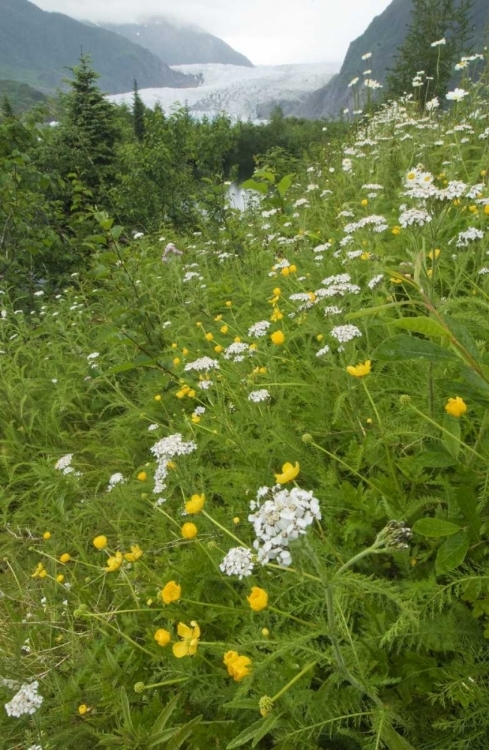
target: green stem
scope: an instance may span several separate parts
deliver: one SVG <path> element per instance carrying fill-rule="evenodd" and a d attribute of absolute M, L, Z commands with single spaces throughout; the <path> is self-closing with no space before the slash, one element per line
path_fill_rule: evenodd
<path fill-rule="evenodd" d="M 307 622 L 295 616 L 280 610 L 274 607 L 270 606 L 269 605 L 268 610 L 297 622 L 306 626 L 316 628 L 317 626 L 315 623 Z"/>
<path fill-rule="evenodd" d="M 375 544 L 370 547 L 364 550 L 356 555 L 339 568 L 334 575 L 333 578 L 337 578 L 346 570 L 351 567 L 358 562 L 358 561 L 371 554 L 380 554 L 383 550 L 378 548 Z"/>
<path fill-rule="evenodd" d="M 348 464 L 340 458 L 326 449 L 316 443 L 313 440 L 310 444 L 327 455 L 330 458 L 337 462 L 343 466 L 354 475 L 358 477 L 362 481 L 369 485 L 373 489 L 380 493 L 386 497 L 392 502 L 394 502 L 392 498 L 388 497 L 383 489 L 379 487 L 373 482 L 366 477 L 361 474 Z"/>
<path fill-rule="evenodd" d="M 387 459 L 394 485 L 399 496 L 401 496 L 401 489 L 399 485 L 395 468 L 392 458 L 391 451 L 386 439 L 380 415 L 364 379 L 362 377 L 361 382 L 366 394 L 375 414 L 381 434 L 382 441 L 384 445 Z"/>
<path fill-rule="evenodd" d="M 148 685 L 144 685 L 144 690 L 152 689 L 165 686 L 177 684 L 185 682 L 189 680 L 189 677 L 183 677 L 181 678 L 176 678 L 157 683 L 152 684 Z"/>
<path fill-rule="evenodd" d="M 472 448 L 459 438 L 454 435 L 441 425 L 432 419 L 409 403 L 409 408 L 428 422 L 439 429 L 442 432 L 448 435 L 452 439 L 459 443 L 463 447 L 469 451 L 475 456 L 481 459 L 482 461 L 487 462 L 487 459 Z"/>
<path fill-rule="evenodd" d="M 217 527 L 235 541 L 241 546 L 249 549 L 249 546 L 245 544 L 236 536 L 222 525 L 206 512 L 207 511 L 202 510 L 201 513 Z"/>
<path fill-rule="evenodd" d="M 309 671 L 318 663 L 315 661 L 310 663 L 305 667 L 275 695 L 271 699 L 274 703 L 298 681 Z"/>

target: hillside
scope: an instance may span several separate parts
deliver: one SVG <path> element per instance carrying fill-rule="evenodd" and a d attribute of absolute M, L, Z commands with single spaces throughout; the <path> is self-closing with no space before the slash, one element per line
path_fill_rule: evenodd
<path fill-rule="evenodd" d="M 16 81 L 4 80 L 0 80 L 0 100 L 6 97 L 11 105 L 14 113 L 18 114 L 27 111 L 36 105 L 47 101 L 46 95 L 25 83 L 20 83 Z"/>
<path fill-rule="evenodd" d="M 208 63 L 219 63 L 253 67 L 251 61 L 218 37 L 194 27 L 176 25 L 167 19 L 160 17 L 151 19 L 144 23 L 124 24 L 104 24 L 105 28 L 121 35 L 147 49 L 168 65 L 174 65 Z"/>
<path fill-rule="evenodd" d="M 412 0 L 393 0 L 381 15 L 375 17 L 364 33 L 351 43 L 340 71 L 327 85 L 311 94 L 295 113 L 300 116 L 313 118 L 334 117 L 346 107 L 351 107 L 353 103 L 352 89 L 348 87 L 349 82 L 357 76 L 361 77 L 363 72 L 367 68 L 372 70 L 371 77 L 384 83 L 388 71 L 392 66 L 398 50 L 405 38 L 411 15 Z M 486 0 L 474 0 L 472 15 L 474 26 L 473 49 L 480 52 L 487 41 L 487 24 L 489 20 L 489 6 Z M 364 63 L 361 59 L 362 55 L 372 52 L 372 58 Z"/>
<path fill-rule="evenodd" d="M 100 87 L 111 94 L 131 90 L 135 77 L 141 87 L 156 86 L 179 86 L 194 85 L 194 80 L 172 70 L 148 50 L 124 38 L 105 29 L 85 25 L 59 13 L 50 13 L 42 10 L 27 0 L 0 0 L 0 78 L 27 83 L 44 92 L 51 92 L 61 85 L 63 79 L 67 74 L 67 68 L 76 64 L 81 50 L 91 55 L 94 67 L 100 74 Z"/>

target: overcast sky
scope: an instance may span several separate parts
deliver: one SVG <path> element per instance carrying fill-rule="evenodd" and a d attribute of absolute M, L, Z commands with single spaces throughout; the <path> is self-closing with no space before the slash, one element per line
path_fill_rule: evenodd
<path fill-rule="evenodd" d="M 222 38 L 257 64 L 276 64 L 294 62 L 343 61 L 349 43 L 363 32 L 372 19 L 387 7 L 391 0 L 181 0 L 177 3 L 173 0 L 35 0 L 35 4 L 45 10 L 62 12 L 76 18 L 97 21 L 125 22 L 141 20 L 144 16 L 167 15 L 184 22 L 195 23 L 204 29 Z"/>

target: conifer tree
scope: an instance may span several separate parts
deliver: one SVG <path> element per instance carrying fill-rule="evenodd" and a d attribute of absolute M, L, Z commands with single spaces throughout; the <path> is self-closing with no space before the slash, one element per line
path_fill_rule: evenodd
<path fill-rule="evenodd" d="M 134 133 L 138 141 L 143 142 L 145 135 L 145 106 L 139 94 L 137 81 L 134 79 L 133 118 Z"/>
<path fill-rule="evenodd" d="M 470 40 L 473 30 L 471 15 L 473 0 L 413 0 L 410 25 L 404 43 L 399 49 L 394 65 L 388 78 L 388 91 L 391 96 L 398 96 L 414 92 L 422 107 L 430 99 L 436 96 L 442 97 L 446 94 L 449 83 L 454 73 L 454 66 L 460 59 L 461 55 L 469 53 Z"/>

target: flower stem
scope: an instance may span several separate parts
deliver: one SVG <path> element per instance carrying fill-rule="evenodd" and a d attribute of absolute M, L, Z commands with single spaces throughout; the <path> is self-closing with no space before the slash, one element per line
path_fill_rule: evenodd
<path fill-rule="evenodd" d="M 387 459 L 394 485 L 399 496 L 401 495 L 401 489 L 398 482 L 396 470 L 393 461 L 389 444 L 386 439 L 380 415 L 366 383 L 362 377 L 361 382 L 369 401 L 374 411 L 381 434 L 382 441 L 384 444 Z"/>
<path fill-rule="evenodd" d="M 317 664 L 317 661 L 313 661 L 307 665 L 293 678 L 274 696 L 271 699 L 274 703 L 283 695 L 298 681 L 309 671 Z"/>

